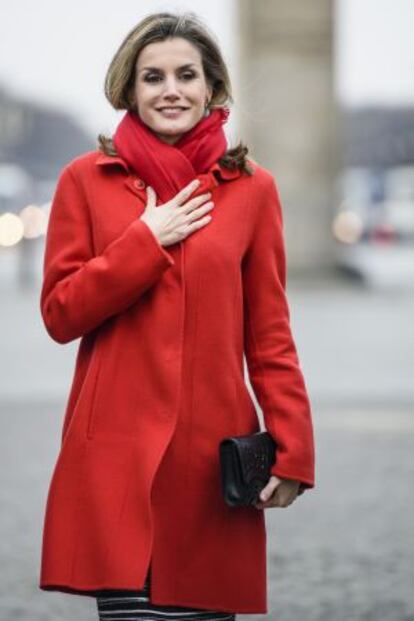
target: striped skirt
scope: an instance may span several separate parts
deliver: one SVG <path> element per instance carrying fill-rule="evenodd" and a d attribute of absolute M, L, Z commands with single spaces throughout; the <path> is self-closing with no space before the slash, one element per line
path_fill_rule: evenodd
<path fill-rule="evenodd" d="M 137 591 L 125 590 L 105 590 L 105 594 L 101 595 L 96 598 L 98 611 L 99 621 L 119 621 L 123 620 L 132 621 L 138 620 L 159 621 L 173 620 L 175 621 L 184 620 L 191 621 L 202 620 L 206 621 L 215 620 L 235 621 L 236 618 L 234 613 L 225 612 L 176 606 L 154 604 L 150 602 L 150 572 L 149 570 L 143 589 Z"/>

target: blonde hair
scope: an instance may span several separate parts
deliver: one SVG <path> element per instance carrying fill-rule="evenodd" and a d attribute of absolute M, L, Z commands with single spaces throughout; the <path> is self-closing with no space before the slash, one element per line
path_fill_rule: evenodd
<path fill-rule="evenodd" d="M 135 110 L 133 96 L 135 77 L 135 67 L 138 56 L 144 47 L 150 43 L 157 42 L 176 37 L 182 37 L 197 47 L 201 54 L 203 67 L 207 82 L 212 86 L 212 96 L 207 108 L 223 107 L 233 103 L 231 84 L 227 68 L 216 39 L 196 14 L 192 12 L 177 14 L 166 12 L 149 14 L 139 22 L 126 36 L 113 57 L 106 74 L 104 84 L 104 93 L 112 107 L 117 110 Z M 248 149 L 240 140 L 237 146 L 228 149 L 219 162 L 224 166 L 231 169 L 239 168 L 253 175 L 253 170 L 246 160 Z M 99 133 L 98 139 L 99 149 L 109 155 L 117 155 L 116 150 L 111 138 Z"/>

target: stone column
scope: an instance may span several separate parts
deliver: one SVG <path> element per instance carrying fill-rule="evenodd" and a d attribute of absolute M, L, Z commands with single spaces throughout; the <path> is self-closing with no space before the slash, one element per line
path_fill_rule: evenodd
<path fill-rule="evenodd" d="M 235 97 L 241 137 L 249 145 L 252 158 L 272 172 L 279 188 L 283 207 L 289 272 L 329 272 L 333 262 L 333 242 L 330 230 L 334 206 L 337 199 L 335 180 L 339 169 L 336 140 L 337 113 L 335 104 L 333 78 L 333 3 L 329 0 L 240 0 L 238 4 L 239 34 L 237 41 L 239 52 L 239 72 Z"/>

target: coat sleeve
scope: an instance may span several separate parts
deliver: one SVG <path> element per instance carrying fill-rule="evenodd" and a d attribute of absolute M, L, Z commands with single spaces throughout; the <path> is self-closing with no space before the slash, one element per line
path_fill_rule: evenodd
<path fill-rule="evenodd" d="M 286 295 L 286 262 L 283 227 L 283 216 L 278 190 L 270 172 L 260 182 L 262 186 L 252 198 L 258 204 L 252 205 L 255 219 L 247 249 L 242 264 L 244 311 L 244 348 L 250 381 L 258 402 L 262 410 L 265 426 L 276 442 L 276 463 L 272 466 L 271 473 L 281 478 L 300 481 L 299 494 L 314 486 L 314 438 L 310 404 L 290 325 L 290 312 Z"/>
<path fill-rule="evenodd" d="M 43 279 L 40 297 L 41 314 L 48 333 L 57 342 L 66 343 L 78 338 L 94 329 L 111 316 L 126 309 L 160 278 L 166 269 L 175 263 L 173 258 L 162 246 L 146 223 L 138 218 L 129 225 L 120 236 L 109 244 L 100 255 L 96 256 L 93 249 L 91 221 L 86 198 L 73 171 L 68 165 L 61 172 L 52 201 L 48 225 L 43 263 Z"/>

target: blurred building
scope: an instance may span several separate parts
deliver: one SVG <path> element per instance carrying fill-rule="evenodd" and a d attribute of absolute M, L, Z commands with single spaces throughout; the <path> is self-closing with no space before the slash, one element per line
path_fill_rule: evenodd
<path fill-rule="evenodd" d="M 36 278 L 40 277 L 39 270 L 42 258 L 44 237 L 46 230 L 51 200 L 59 173 L 65 164 L 77 155 L 94 148 L 94 140 L 68 115 L 55 109 L 11 96 L 4 88 L 0 88 L 0 284 L 8 282 L 31 286 Z"/>
<path fill-rule="evenodd" d="M 338 242 L 337 251 L 337 261 L 347 272 L 372 283 L 385 282 L 407 286 L 414 281 L 414 109 L 401 107 L 365 107 L 361 108 L 344 108 L 341 114 L 342 170 L 339 180 L 339 192 L 341 197 L 333 216 L 333 232 Z"/>
<path fill-rule="evenodd" d="M 34 177 L 41 178 L 55 178 L 62 165 L 76 155 L 93 147 L 94 143 L 94 138 L 86 133 L 76 120 L 67 113 L 55 108 L 16 98 L 7 93 L 6 89 L 0 87 L 0 162 L 13 161 L 21 166 Z"/>

